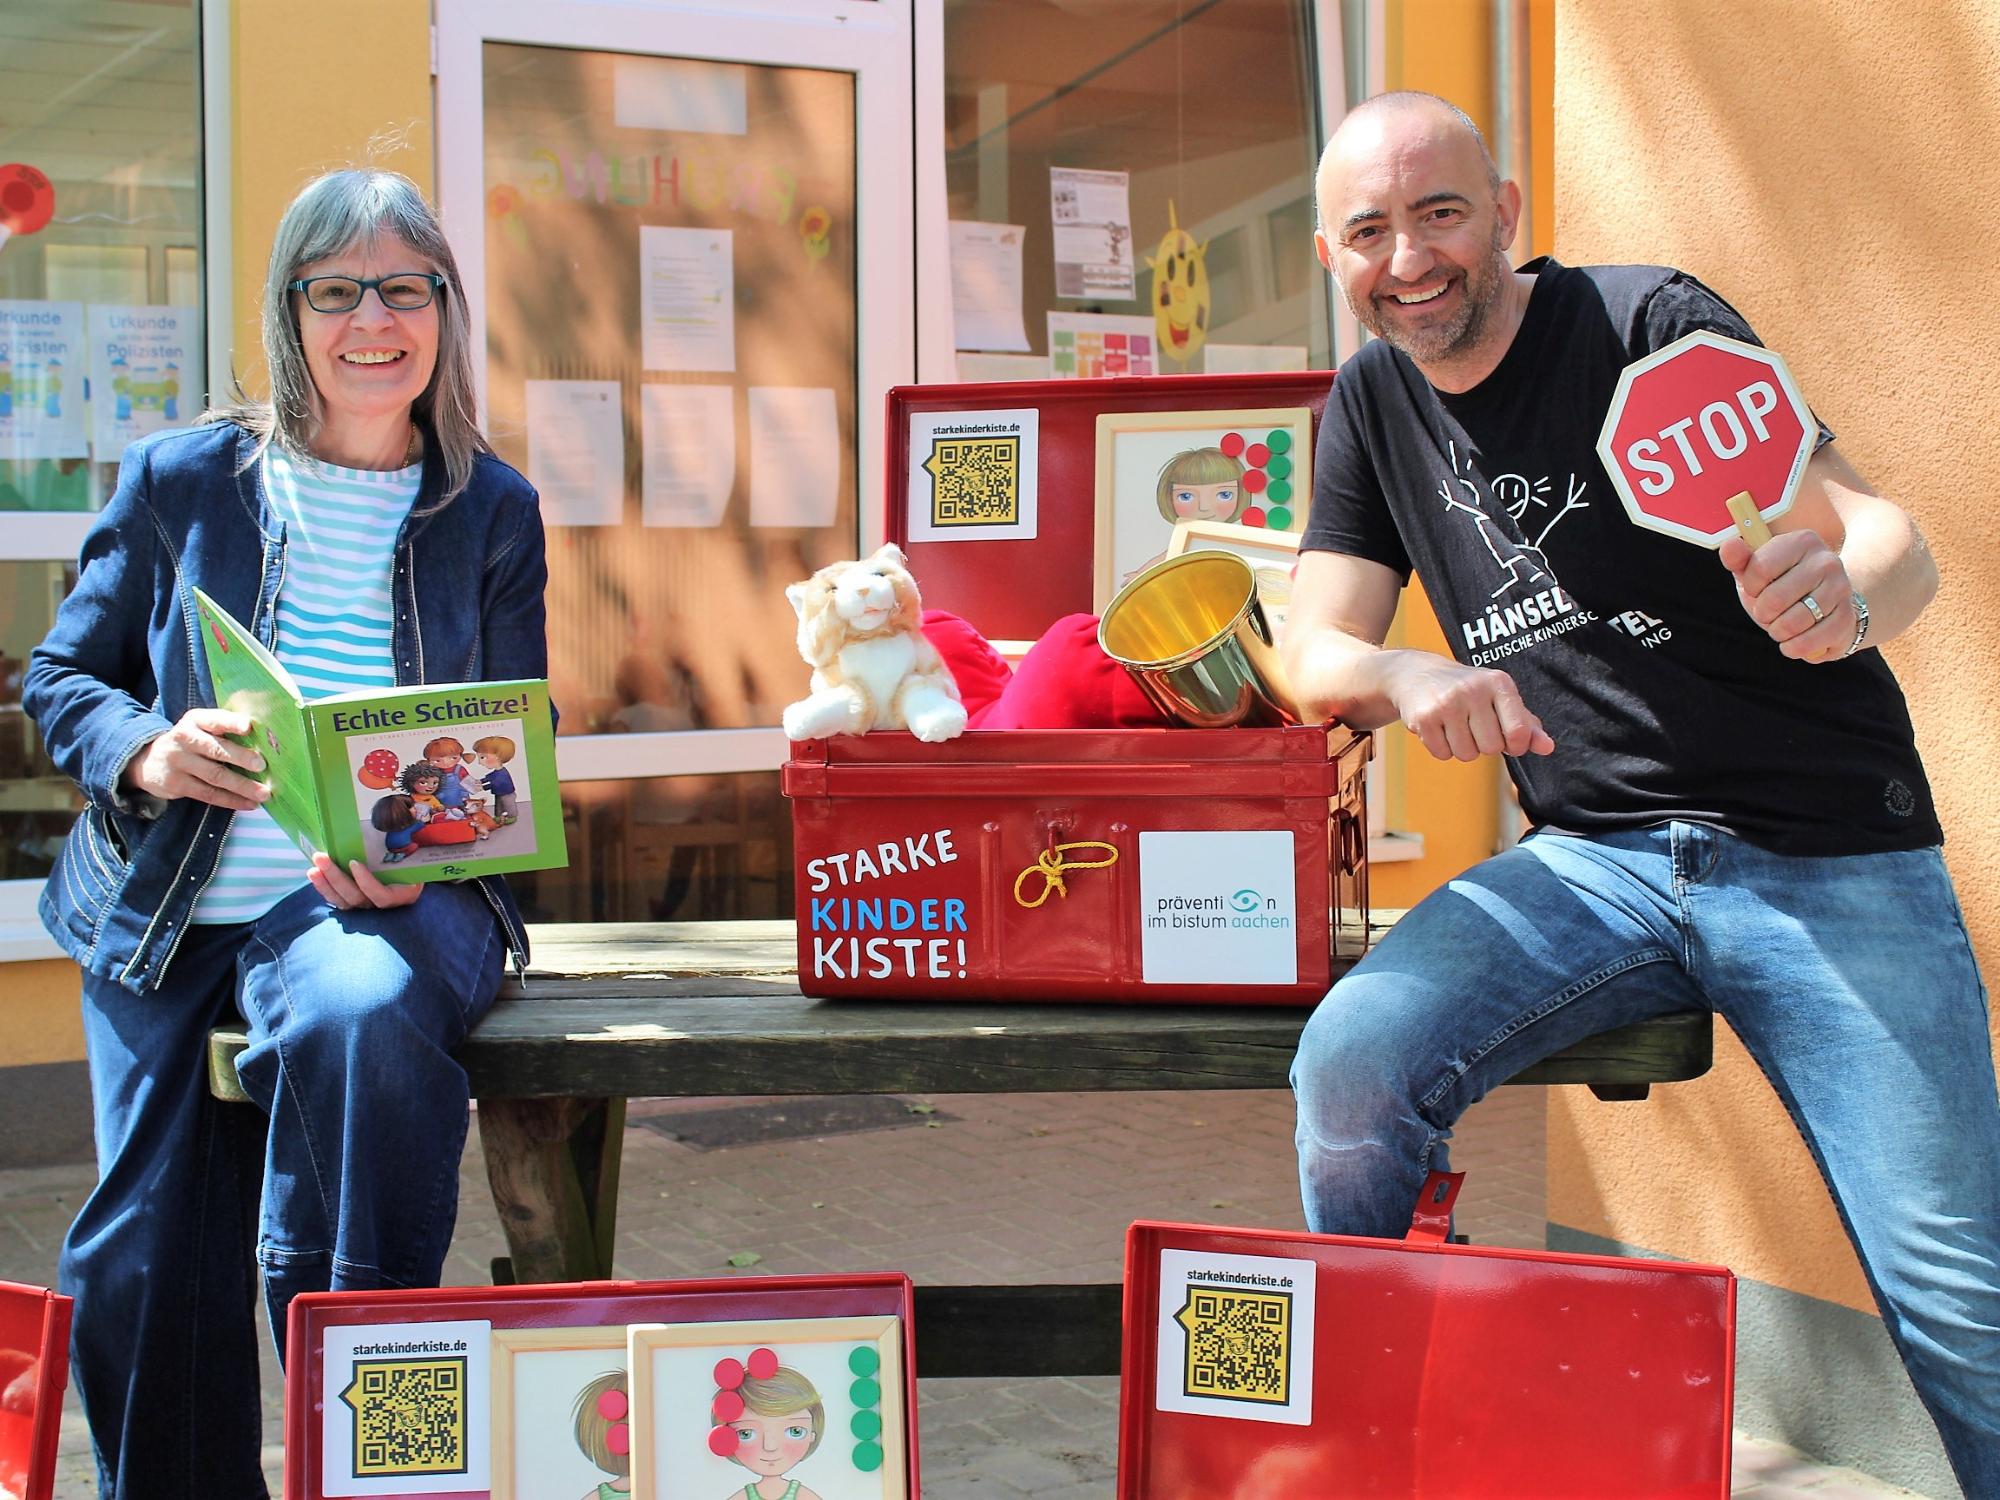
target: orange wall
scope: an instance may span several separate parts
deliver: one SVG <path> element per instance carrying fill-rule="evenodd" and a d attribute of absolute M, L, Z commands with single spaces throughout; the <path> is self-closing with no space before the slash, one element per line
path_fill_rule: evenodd
<path fill-rule="evenodd" d="M 264 389 L 258 330 L 263 283 L 276 223 L 298 189 L 316 173 L 342 167 L 373 166 L 401 171 L 430 193 L 433 179 L 432 93 L 430 71 L 429 6 L 404 0 L 353 0 L 334 8 L 319 0 L 234 0 L 231 6 L 230 149 L 236 308 L 235 368 L 255 390 Z"/>
<path fill-rule="evenodd" d="M 2000 756 L 2000 674 L 1992 666 L 2000 622 L 2000 532 L 1990 495 L 1994 448 L 1984 420 L 2000 355 L 1994 230 L 1982 203 L 2000 153 L 2000 5 L 1937 5 L 1912 13 L 1871 0 L 1676 0 L 1560 0 L 1555 85 L 1557 252 L 1568 262 L 1645 260 L 1680 264 L 1724 292 L 1787 359 L 1808 397 L 1862 473 L 1915 514 L 1942 565 L 1943 591 L 1917 628 L 1885 652 L 1905 686 L 1947 834 L 1947 855 L 1986 974 L 2000 973 Z M 1740 1273 L 1857 1308 L 1871 1306 L 1832 1209 L 1777 1102 L 1733 1040 L 1723 1040 L 1710 1078 L 1658 1090 L 1649 1104 L 1605 1106 L 1567 1089 L 1551 1107 L 1549 1217 L 1557 1223 L 1681 1257 L 1728 1262 Z"/>

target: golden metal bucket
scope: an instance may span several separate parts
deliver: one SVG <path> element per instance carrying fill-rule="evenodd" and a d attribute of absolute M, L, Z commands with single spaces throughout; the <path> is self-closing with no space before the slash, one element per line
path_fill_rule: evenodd
<path fill-rule="evenodd" d="M 1229 552 L 1199 551 L 1166 558 L 1134 576 L 1114 597 L 1101 617 L 1098 636 L 1101 648 L 1128 671 L 1155 704 L 1180 723 L 1199 728 L 1297 723 L 1303 720 L 1285 678 L 1248 562 Z"/>

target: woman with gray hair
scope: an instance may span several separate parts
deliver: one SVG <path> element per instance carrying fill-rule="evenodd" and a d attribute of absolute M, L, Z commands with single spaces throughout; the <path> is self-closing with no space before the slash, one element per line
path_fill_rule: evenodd
<path fill-rule="evenodd" d="M 532 488 L 493 454 L 475 425 L 468 312 L 449 245 L 415 185 L 392 173 L 343 170 L 311 182 L 286 212 L 275 236 L 262 330 L 273 398 L 211 410 L 199 427 L 150 435 L 125 451 L 115 494 L 84 542 L 76 586 L 32 660 L 23 699 L 53 757 L 87 799 L 41 901 L 43 920 L 80 966 L 101 1180 L 73 1222 L 61 1258 L 62 1288 L 75 1298 L 72 1367 L 91 1427 L 105 1500 L 264 1495 L 253 1306 L 259 1269 L 281 1358 L 288 1302 L 302 1290 L 436 1285 L 453 1229 L 469 1090 L 452 1052 L 494 999 L 508 950 L 526 963 L 519 912 L 501 879 L 385 887 L 362 866 L 295 849 L 267 815 L 249 718 L 214 706 L 190 591 L 198 586 L 251 628 L 310 696 L 376 686 L 545 676 L 543 533 Z M 205 1036 L 241 1015 L 251 1038 L 237 1071 L 257 1110 L 217 1105 L 206 1088 Z"/>

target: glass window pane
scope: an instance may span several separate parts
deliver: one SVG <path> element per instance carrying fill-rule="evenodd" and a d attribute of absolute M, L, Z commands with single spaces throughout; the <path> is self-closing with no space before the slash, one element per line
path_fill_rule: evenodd
<path fill-rule="evenodd" d="M 199 294 L 200 158 L 195 0 L 63 0 L 0 0 L 0 160 L 0 207 L 17 228 L 0 255 L 0 526 L 7 510 L 95 510 L 107 499 L 124 445 L 147 430 L 184 423 L 200 410 L 205 367 Z"/>
<path fill-rule="evenodd" d="M 0 562 L 0 880 L 39 879 L 46 875 L 83 799 L 72 780 L 58 772 L 44 753 L 39 734 L 21 710 L 22 679 L 29 653 L 47 633 L 57 606 L 75 580 L 74 565 L 54 562 Z"/>
<path fill-rule="evenodd" d="M 1331 365 L 1325 279 L 1314 273 L 1310 204 L 1319 133 L 1313 75 L 1312 10 L 1309 0 L 1232 0 L 1226 5 L 1189 6 L 1182 0 L 945 0 L 947 190 L 950 218 L 1024 225 L 1023 296 L 1027 335 L 1035 355 L 1047 355 L 1049 311 L 1154 319 L 1149 258 L 1175 223 L 1204 245 L 1212 300 L 1205 340 L 1212 345 L 1289 346 L 1312 368 Z M 1129 298 L 1060 296 L 1055 268 L 1050 171 L 1064 168 L 1128 174 L 1135 277 Z M 1165 349 L 1155 373 L 1199 372 L 1208 367 L 1202 353 L 1177 363 Z M 993 364 L 976 356 L 964 363 L 968 375 Z M 1066 357 L 1056 375 L 1082 373 Z"/>
<path fill-rule="evenodd" d="M 792 917 L 792 820 L 775 771 L 724 775 L 565 783 L 562 789 L 569 860 L 568 868 L 511 875 L 509 880 L 529 921 L 685 921 Z"/>
<path fill-rule="evenodd" d="M 537 482 L 549 526 L 551 685 L 566 733 L 772 725 L 803 680 L 783 587 L 857 547 L 856 442 L 855 92 L 852 74 L 491 43 L 484 48 L 489 430 L 498 451 Z"/>

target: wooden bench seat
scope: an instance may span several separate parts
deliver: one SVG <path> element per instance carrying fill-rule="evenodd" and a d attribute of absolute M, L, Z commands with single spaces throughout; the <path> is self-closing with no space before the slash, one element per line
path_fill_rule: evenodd
<path fill-rule="evenodd" d="M 513 979 L 458 1054 L 471 1080 L 493 1195 L 511 1255 L 495 1265 L 496 1279 L 535 1282 L 610 1278 L 625 1100 L 635 1097 L 677 1097 L 1285 1088 L 1305 1008 L 811 1001 L 798 992 L 791 921 L 684 924 L 559 924 L 530 928 L 535 960 L 524 985 Z M 1117 1288 L 919 1288 L 919 1328 L 949 1324 L 957 1335 L 920 1344 L 920 1374 L 1116 1373 Z M 1603 1098 L 1644 1098 L 1650 1084 L 1698 1077 L 1711 1066 L 1711 1019 L 1689 1014 L 1607 1032 L 1528 1069 L 1512 1083 L 1587 1083 Z M 1079 1337 L 1063 1349 L 1022 1338 L 1023 1297 L 1039 1294 L 1065 1308 Z M 210 1087 L 219 1098 L 243 1100 L 233 1063 L 246 1042 L 241 1030 L 217 1030 L 210 1040 Z"/>

